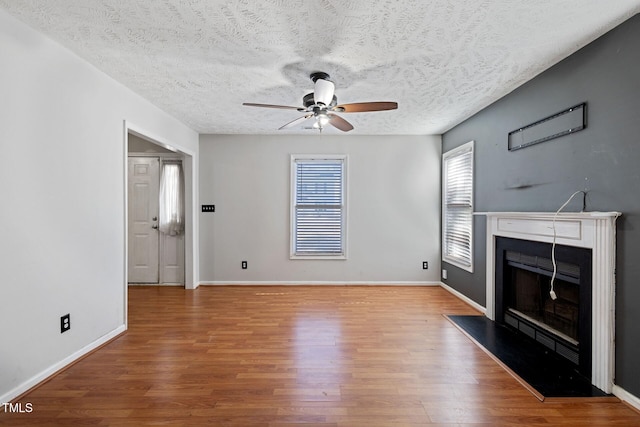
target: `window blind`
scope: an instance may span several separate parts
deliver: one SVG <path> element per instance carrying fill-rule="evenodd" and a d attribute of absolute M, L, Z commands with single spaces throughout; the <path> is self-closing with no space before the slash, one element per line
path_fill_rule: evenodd
<path fill-rule="evenodd" d="M 344 193 L 344 159 L 295 159 L 295 163 L 293 246 L 293 255 L 344 255 L 344 250 Z"/>
<path fill-rule="evenodd" d="M 443 170 L 444 174 L 443 189 L 443 256 L 444 260 L 467 269 L 472 269 L 472 234 L 473 212 L 473 143 L 471 142 L 447 153 L 443 157 Z"/>

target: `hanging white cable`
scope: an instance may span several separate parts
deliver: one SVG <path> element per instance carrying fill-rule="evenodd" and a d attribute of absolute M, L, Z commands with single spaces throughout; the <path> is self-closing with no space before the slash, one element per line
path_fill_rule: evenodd
<path fill-rule="evenodd" d="M 557 266 L 555 257 L 556 235 L 556 219 L 558 215 L 570 202 L 577 194 L 582 193 L 586 195 L 585 191 L 580 190 L 573 193 L 569 198 L 556 212 L 553 218 L 552 225 L 553 232 L 552 255 L 552 259 L 553 271 L 551 280 L 550 285 L 550 290 L 549 294 L 552 299 L 556 301 L 557 296 L 554 290 L 554 285 L 555 279 L 557 272 Z M 583 204 L 583 210 L 584 208 L 584 202 Z"/>

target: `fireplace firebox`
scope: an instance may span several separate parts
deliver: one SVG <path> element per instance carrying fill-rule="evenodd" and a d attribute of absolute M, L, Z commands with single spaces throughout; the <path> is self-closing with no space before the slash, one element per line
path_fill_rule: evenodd
<path fill-rule="evenodd" d="M 591 378 L 591 299 L 592 291 L 591 268 L 592 256 L 591 249 L 561 245 L 555 246 L 556 274 L 554 282 L 554 289 L 557 299 L 552 299 L 550 295 L 553 266 L 551 253 L 553 245 L 549 243 L 496 236 L 495 279 L 496 304 L 495 309 L 496 321 L 515 329 L 573 363 L 579 372 L 587 378 Z"/>

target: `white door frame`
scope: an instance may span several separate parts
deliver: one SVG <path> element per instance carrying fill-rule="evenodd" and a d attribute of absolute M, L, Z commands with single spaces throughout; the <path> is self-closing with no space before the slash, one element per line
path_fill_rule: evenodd
<path fill-rule="evenodd" d="M 124 120 L 123 141 L 124 150 L 123 155 L 124 185 L 124 267 L 123 284 L 124 306 L 124 323 L 128 326 L 128 268 L 127 264 L 128 258 L 128 228 L 127 224 L 128 208 L 128 150 L 129 144 L 128 137 L 130 133 L 163 147 L 183 155 L 183 167 L 185 179 L 185 274 L 185 289 L 196 289 L 198 285 L 198 259 L 199 251 L 196 238 L 198 225 L 197 206 L 197 170 L 196 153 L 189 149 L 183 147 L 178 143 L 167 141 L 126 120 Z"/>

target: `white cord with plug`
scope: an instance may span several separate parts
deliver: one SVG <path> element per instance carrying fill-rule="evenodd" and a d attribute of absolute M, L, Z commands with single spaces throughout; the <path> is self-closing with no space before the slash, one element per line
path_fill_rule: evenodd
<path fill-rule="evenodd" d="M 556 235 L 556 227 L 555 225 L 557 216 L 570 202 L 577 194 L 581 193 L 586 196 L 586 192 L 580 190 L 573 193 L 569 198 L 556 212 L 553 218 L 552 225 L 553 233 L 552 254 L 552 258 L 553 272 L 550 284 L 550 290 L 549 294 L 552 300 L 556 300 L 557 296 L 554 290 L 554 284 L 557 271 L 557 266 L 555 257 Z M 584 201 L 583 203 L 583 210 L 584 208 Z"/>

